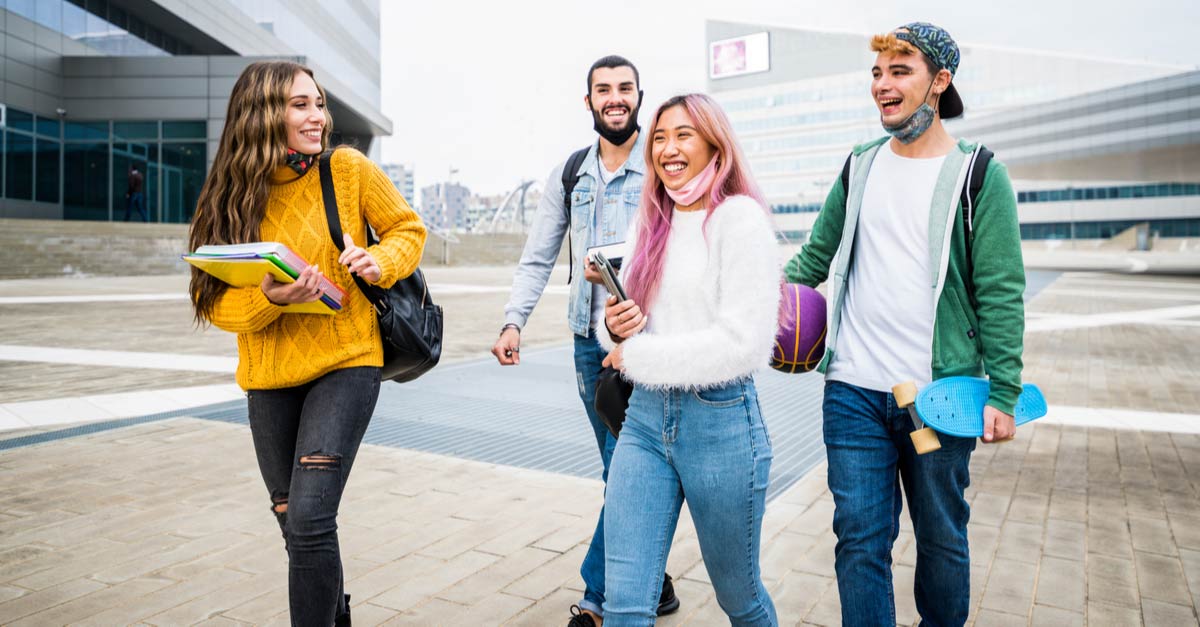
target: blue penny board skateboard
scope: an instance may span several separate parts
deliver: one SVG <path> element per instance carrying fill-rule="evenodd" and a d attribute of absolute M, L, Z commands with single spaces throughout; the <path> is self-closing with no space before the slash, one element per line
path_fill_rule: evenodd
<path fill-rule="evenodd" d="M 917 394 L 915 404 L 918 416 L 930 427 L 939 432 L 960 437 L 981 437 L 983 433 L 983 413 L 989 392 L 989 383 L 987 379 L 961 376 L 954 376 L 933 381 Z M 1044 416 L 1047 412 L 1047 405 L 1043 394 L 1035 384 L 1024 384 L 1014 410 L 1015 425 L 1021 425 Z"/>

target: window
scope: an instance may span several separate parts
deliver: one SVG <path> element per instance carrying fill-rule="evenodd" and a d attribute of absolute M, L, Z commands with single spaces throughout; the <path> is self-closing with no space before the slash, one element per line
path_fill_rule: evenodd
<path fill-rule="evenodd" d="M 190 220 L 206 176 L 207 162 L 206 122 L 202 120 L 144 121 L 64 121 L 9 108 L 0 135 L 0 195 L 9 199 L 61 205 L 63 218 L 82 220 L 124 220 L 130 166 L 135 163 L 143 176 L 146 217 L 151 221 L 186 223 Z M 163 141 L 159 136 L 168 132 L 191 141 Z"/>
<path fill-rule="evenodd" d="M 114 126 L 113 131 L 114 137 L 125 139 L 158 139 L 158 121 L 147 121 L 145 122 L 114 122 Z"/>
<path fill-rule="evenodd" d="M 36 116 L 36 132 L 40 135 L 54 139 L 59 139 L 61 132 L 61 123 L 59 120 L 40 116 Z"/>
<path fill-rule="evenodd" d="M 163 139 L 204 139 L 207 137 L 206 126 L 206 122 L 202 121 L 163 121 Z"/>
<path fill-rule="evenodd" d="M 200 190 L 204 182 L 206 165 L 206 144 L 202 142 L 196 143 L 163 143 L 162 148 L 162 176 L 163 222 L 188 223 L 194 213 Z"/>
<path fill-rule="evenodd" d="M 8 128 L 18 130 L 30 132 L 34 132 L 34 116 L 30 113 L 8 106 L 6 116 L 6 124 Z"/>
<path fill-rule="evenodd" d="M 102 140 L 107 141 L 109 134 L 109 122 L 67 122 L 65 126 L 65 135 L 66 139 L 81 139 Z"/>
<path fill-rule="evenodd" d="M 71 183 L 64 186 L 63 202 L 64 218 L 79 220 L 109 220 L 108 176 L 109 152 L 107 143 L 67 143 L 64 150 L 64 177 Z"/>
<path fill-rule="evenodd" d="M 33 137 L 9 131 L 6 134 L 6 156 L 5 163 L 6 185 L 5 194 L 7 198 L 19 200 L 33 200 Z"/>
<path fill-rule="evenodd" d="M 39 137 L 36 141 L 36 200 L 39 202 L 58 203 L 60 183 L 59 170 L 60 143 L 55 140 L 49 140 Z"/>

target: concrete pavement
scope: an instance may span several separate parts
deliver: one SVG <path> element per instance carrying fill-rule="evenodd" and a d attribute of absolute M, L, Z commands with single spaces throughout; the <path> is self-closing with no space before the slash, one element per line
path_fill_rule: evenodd
<path fill-rule="evenodd" d="M 230 335 L 191 329 L 178 277 L 0 282 L 0 419 L 9 429 L 0 439 L 0 624 L 287 624 L 284 556 L 244 426 L 182 416 L 93 432 L 61 430 L 84 417 L 106 421 L 184 404 L 240 398 L 216 360 L 208 370 L 145 368 L 151 355 L 227 359 L 234 354 Z M 972 618 L 976 625 L 1196 625 L 1200 593 L 1200 362 L 1200 279 L 1066 272 L 1029 302 L 1025 378 L 1043 385 L 1053 412 L 1006 445 L 980 445 L 972 461 Z M 578 569 L 603 493 L 597 480 L 365 444 L 348 489 L 340 529 L 356 624 L 441 625 L 492 624 L 565 625 L 567 607 L 581 596 Z M 763 571 L 784 624 L 838 624 L 839 612 L 833 568 L 832 504 L 820 465 L 770 504 L 764 528 Z M 496 334 L 510 274 L 508 268 L 434 268 L 429 273 L 435 296 L 447 310 L 447 362 L 483 356 Z M 668 564 L 684 607 L 659 625 L 727 624 L 713 598 L 689 518 L 684 514 Z M 893 552 L 898 624 L 919 620 L 911 596 L 916 548 L 906 521 Z M 565 289 L 545 296 L 524 338 L 528 346 L 553 346 L 565 338 Z"/>

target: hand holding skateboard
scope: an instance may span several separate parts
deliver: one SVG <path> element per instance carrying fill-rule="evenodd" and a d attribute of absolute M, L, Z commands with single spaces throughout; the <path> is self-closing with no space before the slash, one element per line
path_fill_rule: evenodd
<path fill-rule="evenodd" d="M 917 393 L 915 385 L 911 381 L 892 387 L 898 406 L 909 407 L 918 429 L 911 434 L 917 453 L 922 454 L 941 448 L 934 431 L 960 437 L 981 437 L 984 433 L 983 415 L 990 389 L 990 381 L 982 378 L 957 376 L 936 380 Z M 1044 416 L 1047 412 L 1046 400 L 1039 388 L 1032 384 L 1025 384 L 1014 409 L 1014 422 L 1018 426 Z"/>

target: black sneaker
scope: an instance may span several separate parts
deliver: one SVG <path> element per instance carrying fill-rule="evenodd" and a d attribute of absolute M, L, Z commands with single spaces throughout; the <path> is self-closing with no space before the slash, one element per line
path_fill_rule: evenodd
<path fill-rule="evenodd" d="M 567 627 L 596 627 L 595 621 L 590 614 L 585 613 L 578 605 L 571 605 L 570 610 L 572 617 Z"/>
<path fill-rule="evenodd" d="M 664 573 L 662 588 L 659 604 L 657 610 L 657 616 L 662 616 L 670 614 L 678 610 L 680 606 L 680 602 L 675 593 L 671 576 L 668 574 Z"/>

